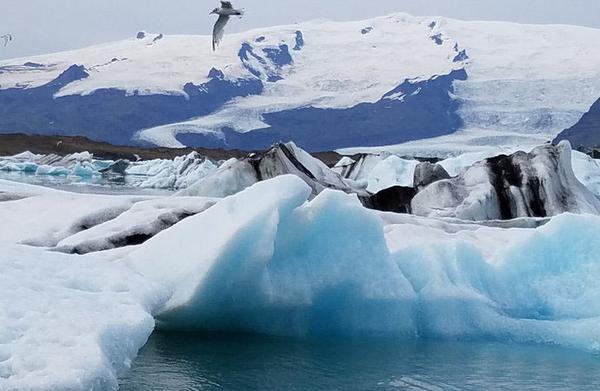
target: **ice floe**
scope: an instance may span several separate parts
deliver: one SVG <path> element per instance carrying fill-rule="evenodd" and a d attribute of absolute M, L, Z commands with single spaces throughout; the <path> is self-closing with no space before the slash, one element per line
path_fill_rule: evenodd
<path fill-rule="evenodd" d="M 0 389 L 4 391 L 86 390 L 99 391 L 118 389 L 117 377 L 130 367 L 138 351 L 145 343 L 155 325 L 151 312 L 161 301 L 160 290 L 141 277 L 122 266 L 99 260 L 87 260 L 26 246 L 0 243 Z"/>

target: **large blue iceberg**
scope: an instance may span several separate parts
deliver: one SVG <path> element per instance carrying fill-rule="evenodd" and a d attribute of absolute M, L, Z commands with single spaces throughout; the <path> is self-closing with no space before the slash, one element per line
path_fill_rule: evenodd
<path fill-rule="evenodd" d="M 128 263 L 146 276 L 165 286 L 171 294 L 170 299 L 158 312 L 159 324 L 162 328 L 242 331 L 284 335 L 359 335 L 434 338 L 495 339 L 566 345 L 591 350 L 600 349 L 600 291 L 596 283 L 600 270 L 599 250 L 600 216 L 561 214 L 540 228 L 499 228 L 446 220 L 376 213 L 363 208 L 355 196 L 328 189 L 309 202 L 310 188 L 295 176 L 284 176 L 257 184 L 237 194 L 157 235 L 129 256 Z"/>

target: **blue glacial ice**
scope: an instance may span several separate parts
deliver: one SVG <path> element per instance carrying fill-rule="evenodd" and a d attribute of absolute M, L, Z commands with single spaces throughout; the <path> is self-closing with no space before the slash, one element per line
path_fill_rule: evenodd
<path fill-rule="evenodd" d="M 310 189 L 296 177 L 284 176 L 257 184 L 237 194 L 157 235 L 127 257 L 130 266 L 166 288 L 172 298 L 158 312 L 159 325 L 163 328 L 248 331 L 280 335 L 382 335 L 429 338 L 494 339 L 559 344 L 590 350 L 600 349 L 600 291 L 595 282 L 600 275 L 599 249 L 600 216 L 562 214 L 538 229 L 488 227 L 439 219 L 399 216 L 392 218 L 364 209 L 355 196 L 327 190 L 308 203 Z"/>

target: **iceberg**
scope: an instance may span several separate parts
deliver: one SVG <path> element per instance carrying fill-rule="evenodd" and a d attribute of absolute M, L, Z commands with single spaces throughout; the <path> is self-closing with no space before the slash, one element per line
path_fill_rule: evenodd
<path fill-rule="evenodd" d="M 170 299 L 157 312 L 158 326 L 166 329 L 229 330 L 285 335 L 379 335 L 424 338 L 488 339 L 557 344 L 589 350 L 600 350 L 600 291 L 594 282 L 600 274 L 597 237 L 600 233 L 600 216 L 564 214 L 550 219 L 484 225 L 454 220 L 382 213 L 364 209 L 356 196 L 328 189 L 309 201 L 311 190 L 301 179 L 288 175 L 261 182 L 156 236 L 126 257 L 127 264 L 171 293 Z M 168 243 L 179 242 L 176 254 Z"/>
<path fill-rule="evenodd" d="M 216 203 L 215 199 L 208 199 L 177 197 L 168 197 L 136 202 L 129 209 L 112 219 L 76 233 L 58 242 L 56 246 L 56 250 L 68 253 L 82 254 L 141 244 L 156 234 L 176 224 L 184 219 L 204 211 Z"/>
<path fill-rule="evenodd" d="M 517 152 L 509 156 L 501 155 L 476 163 L 461 174 L 453 178 L 436 181 L 423 189 L 411 200 L 411 211 L 415 214 L 425 216 L 453 217 L 470 220 L 483 220 L 508 219 L 520 217 L 541 217 L 552 216 L 567 212 L 600 214 L 600 200 L 575 177 L 573 170 L 570 144 L 565 141 L 556 146 L 545 145 L 534 148 L 530 153 Z"/>
<path fill-rule="evenodd" d="M 593 193 L 598 197 L 600 197 L 600 161 L 589 156 L 581 152 L 573 151 L 573 157 L 572 164 L 575 175 L 579 181 L 583 184 Z"/>
<path fill-rule="evenodd" d="M 125 175 L 134 176 L 139 176 L 141 180 L 136 180 L 135 186 L 143 188 L 184 189 L 213 172 L 217 169 L 217 165 L 208 159 L 205 159 L 196 152 L 193 152 L 187 155 L 177 157 L 173 160 L 159 159 L 130 163 L 128 167 L 124 170 Z"/>
<path fill-rule="evenodd" d="M 597 257 L 598 243 L 594 238 L 600 233 L 600 220 L 599 216 L 566 214 L 554 218 L 545 225 L 536 229 L 463 228 L 457 231 L 455 226 L 450 233 L 446 224 L 439 224 L 437 228 L 419 228 L 411 224 L 398 224 L 389 228 L 386 237 L 394 258 L 415 289 L 419 298 L 420 320 L 419 334 L 423 337 L 435 337 L 473 339 L 486 339 L 555 344 L 597 351 L 600 347 L 600 308 L 597 301 L 600 290 L 591 282 L 597 279 L 600 267 Z"/>
<path fill-rule="evenodd" d="M 161 327 L 191 329 L 252 331 L 281 335 L 302 335 L 326 332 L 354 335 L 361 333 L 374 335 L 385 334 L 414 335 L 414 294 L 409 284 L 391 259 L 384 240 L 382 224 L 376 215 L 363 208 L 356 196 L 326 189 L 307 204 L 312 189 L 296 176 L 287 175 L 256 184 L 239 194 L 225 199 L 203 213 L 185 220 L 171 229 L 158 234 L 139 249 L 129 254 L 128 265 L 174 293 L 158 316 Z M 170 245 L 175 242 L 179 243 L 176 250 Z"/>
<path fill-rule="evenodd" d="M 138 351 L 146 342 L 154 327 L 151 311 L 162 299 L 156 288 L 127 268 L 97 259 L 87 260 L 30 247 L 0 242 L 0 389 L 4 391 L 87 390 L 96 391 L 117 390 L 117 377 L 129 368 Z"/>
<path fill-rule="evenodd" d="M 376 193 L 387 188 L 397 186 L 412 187 L 414 171 L 419 162 L 411 159 L 405 159 L 395 155 L 387 153 L 379 154 L 363 154 L 356 160 L 346 157 L 342 158 L 333 169 L 333 170 L 358 187 L 362 187 L 371 193 Z"/>
<path fill-rule="evenodd" d="M 0 180 L 0 189 L 8 194 L 17 194 L 19 199 L 0 203 L 0 242 L 4 241 L 38 246 L 53 247 L 62 240 L 72 235 L 113 219 L 129 209 L 137 202 L 148 199 L 150 197 L 132 196 L 112 196 L 72 193 L 41 187 L 22 184 L 13 184 L 8 181 Z"/>
<path fill-rule="evenodd" d="M 322 162 L 297 146 L 292 142 L 284 144 L 277 144 L 267 151 L 262 153 L 253 153 L 242 159 L 231 159 L 226 162 L 216 171 L 184 190 L 180 191 L 177 195 L 188 196 L 223 197 L 235 194 L 257 182 L 288 174 L 297 176 L 310 186 L 313 196 L 328 188 L 337 189 L 349 192 L 360 192 L 360 189 L 353 188 L 351 182 L 347 182 L 341 175 L 331 169 Z"/>

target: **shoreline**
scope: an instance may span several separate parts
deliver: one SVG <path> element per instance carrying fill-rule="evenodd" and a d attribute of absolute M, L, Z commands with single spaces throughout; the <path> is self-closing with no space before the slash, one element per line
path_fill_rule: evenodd
<path fill-rule="evenodd" d="M 218 161 L 233 158 L 241 158 L 258 151 L 251 151 L 199 148 L 184 148 L 180 149 L 160 147 L 144 147 L 124 146 L 95 141 L 83 136 L 60 136 L 30 135 L 22 133 L 14 133 L 10 134 L 0 134 L 0 156 L 12 156 L 27 151 L 37 154 L 54 154 L 62 156 L 85 151 L 92 153 L 97 158 L 112 160 L 126 159 L 135 161 L 137 154 L 142 160 L 163 159 L 172 159 L 195 151 L 207 158 Z M 343 156 L 334 151 L 326 152 L 310 153 L 315 157 L 322 161 L 330 167 L 336 164 Z"/>

